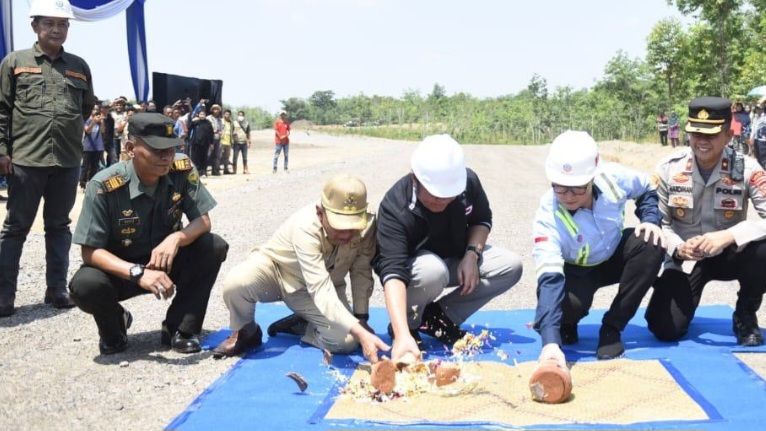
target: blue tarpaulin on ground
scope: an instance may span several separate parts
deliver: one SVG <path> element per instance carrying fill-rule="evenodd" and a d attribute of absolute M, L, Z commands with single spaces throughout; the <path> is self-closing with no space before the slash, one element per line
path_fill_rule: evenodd
<path fill-rule="evenodd" d="M 231 369 L 208 388 L 165 429 L 187 431 L 216 429 L 237 430 L 272 429 L 309 430 L 360 429 L 380 430 L 401 429 L 499 429 L 496 423 L 445 424 L 421 423 L 406 426 L 358 421 L 325 419 L 325 415 L 332 405 L 338 389 L 336 379 L 322 362 L 322 352 L 314 347 L 303 345 L 294 337 L 281 336 L 264 339 L 265 345 L 234 362 Z M 676 381 L 707 414 L 710 419 L 702 421 L 653 422 L 628 425 L 605 424 L 538 425 L 522 429 L 679 430 L 702 429 L 710 431 L 762 429 L 766 419 L 766 382 L 736 357 L 735 352 L 766 352 L 764 347 L 745 349 L 737 345 L 731 329 L 731 308 L 726 306 L 708 306 L 699 308 L 687 338 L 677 343 L 660 343 L 647 331 L 642 309 L 622 334 L 627 358 L 636 360 L 661 359 L 668 367 Z M 539 335 L 527 325 L 533 320 L 535 310 L 479 311 L 463 327 L 477 331 L 487 327 L 495 337 L 493 346 L 511 354 L 519 362 L 536 360 L 540 347 Z M 569 361 L 593 361 L 603 311 L 593 311 L 580 324 L 580 343 L 563 348 Z M 284 305 L 258 305 L 258 321 L 265 326 L 290 312 Z M 349 376 L 364 359 L 359 355 L 336 355 L 333 364 L 337 371 Z M 384 309 L 371 309 L 371 326 L 383 333 L 389 321 Z M 437 340 L 424 337 L 431 358 L 448 355 Z M 309 383 L 308 391 L 301 393 L 294 382 L 284 376 L 289 372 L 299 372 Z M 205 343 L 211 349 L 228 336 L 228 329 L 209 336 Z M 500 361 L 494 352 L 489 351 L 475 360 Z"/>

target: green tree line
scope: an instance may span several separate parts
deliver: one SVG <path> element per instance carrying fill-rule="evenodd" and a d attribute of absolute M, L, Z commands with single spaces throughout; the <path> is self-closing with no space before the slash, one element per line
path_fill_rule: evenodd
<path fill-rule="evenodd" d="M 661 19 L 646 37 L 646 57 L 634 58 L 619 50 L 605 66 L 602 77 L 590 88 L 558 87 L 551 89 L 543 76 L 534 74 L 526 87 L 517 93 L 482 99 L 463 93 L 448 95 L 444 86 L 436 83 L 429 94 L 407 89 L 401 97 L 358 95 L 338 98 L 332 90 L 317 91 L 307 98 L 292 97 L 281 102 L 291 121 L 306 120 L 316 125 L 348 125 L 343 132 L 401 139 L 419 139 L 432 133 L 449 133 L 462 143 L 501 144 L 537 144 L 549 142 L 558 134 L 567 129 L 588 130 L 598 141 L 615 139 L 641 141 L 657 139 L 655 118 L 660 110 L 676 112 L 685 121 L 686 105 L 691 98 L 703 95 L 720 95 L 736 100 L 745 100 L 750 88 L 766 84 L 766 0 L 667 0 L 688 18 L 691 24 L 685 25 L 675 18 Z M 264 112 L 257 112 L 258 123 L 269 127 L 273 117 Z"/>

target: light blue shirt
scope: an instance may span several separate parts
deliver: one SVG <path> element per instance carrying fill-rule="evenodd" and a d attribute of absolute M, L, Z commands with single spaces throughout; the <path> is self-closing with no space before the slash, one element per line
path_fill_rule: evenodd
<path fill-rule="evenodd" d="M 645 174 L 614 164 L 600 164 L 594 180 L 592 209 L 580 208 L 572 214 L 564 206 L 559 204 L 552 188 L 543 196 L 533 224 L 533 256 L 538 284 L 538 301 L 534 328 L 541 334 L 543 343 L 561 343 L 559 331 L 562 313 L 561 306 L 565 291 L 565 263 L 581 266 L 595 266 L 607 260 L 616 252 L 622 237 L 626 202 L 631 199 L 636 199 L 636 214 L 642 222 L 660 225 L 661 217 L 655 187 Z"/>
<path fill-rule="evenodd" d="M 537 277 L 546 272 L 563 273 L 564 262 L 582 266 L 592 266 L 608 260 L 616 249 L 621 239 L 624 226 L 624 215 L 626 202 L 631 199 L 635 199 L 654 189 L 647 175 L 631 170 L 619 165 L 606 163 L 601 165 L 594 181 L 594 200 L 592 209 L 582 208 L 571 214 L 564 206 L 559 204 L 552 189 L 547 191 L 541 200 L 536 216 L 533 228 L 534 245 L 533 252 Z M 659 224 L 658 217 L 655 224 Z"/>

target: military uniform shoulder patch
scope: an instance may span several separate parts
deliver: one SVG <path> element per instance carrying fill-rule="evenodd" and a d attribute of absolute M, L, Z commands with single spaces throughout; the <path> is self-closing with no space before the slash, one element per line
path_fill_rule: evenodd
<path fill-rule="evenodd" d="M 107 192 L 111 192 L 120 188 L 126 185 L 127 181 L 124 176 L 120 175 L 115 175 L 102 180 L 102 182 Z"/>
<path fill-rule="evenodd" d="M 192 169 L 192 162 L 188 157 L 178 158 L 178 159 L 174 160 L 173 164 L 171 168 L 172 171 L 188 171 Z"/>
<path fill-rule="evenodd" d="M 87 82 L 87 78 L 85 74 L 78 72 L 70 70 L 65 70 L 64 72 L 66 76 L 78 79 Z"/>
<path fill-rule="evenodd" d="M 195 186 L 199 185 L 199 175 L 196 169 L 192 168 L 187 177 L 189 183 Z"/>
<path fill-rule="evenodd" d="M 40 67 L 17 67 L 15 68 L 14 69 L 14 75 L 19 75 L 25 73 L 38 74 L 42 74 L 42 68 Z"/>

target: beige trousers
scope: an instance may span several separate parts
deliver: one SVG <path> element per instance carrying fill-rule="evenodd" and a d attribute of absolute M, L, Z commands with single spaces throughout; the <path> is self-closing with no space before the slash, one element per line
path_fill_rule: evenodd
<path fill-rule="evenodd" d="M 348 331 L 344 331 L 340 326 L 328 320 L 319 310 L 306 289 L 301 289 L 288 294 L 283 287 L 285 282 L 295 286 L 302 282 L 298 280 L 283 280 L 278 268 L 272 260 L 258 251 L 253 251 L 245 261 L 235 266 L 227 275 L 223 283 L 223 299 L 230 313 L 230 327 L 235 331 L 255 320 L 255 309 L 258 302 L 265 303 L 283 301 L 294 312 L 309 321 L 306 331 L 301 341 L 335 353 L 349 353 L 357 348 L 358 344 Z M 344 287 L 337 292 L 340 299 L 346 307 L 350 309 Z"/>

